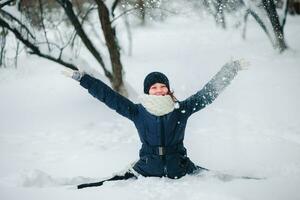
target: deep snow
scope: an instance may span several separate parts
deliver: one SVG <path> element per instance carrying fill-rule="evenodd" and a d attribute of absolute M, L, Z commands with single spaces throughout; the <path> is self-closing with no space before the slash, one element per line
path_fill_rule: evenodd
<path fill-rule="evenodd" d="M 134 180 L 107 183 L 102 188 L 75 189 L 76 184 L 88 181 L 95 181 L 122 170 L 138 158 L 140 143 L 134 126 L 127 120 L 108 108 L 88 94 L 77 82 L 61 75 L 62 66 L 33 56 L 29 57 L 22 56 L 19 69 L 0 69 L 0 198 L 5 200 L 18 199 L 142 199 L 204 199 L 208 200 L 237 199 L 279 199 L 299 200 L 300 196 L 298 189 L 300 182 L 300 107 L 299 99 L 300 71 L 300 41 L 298 35 L 300 31 L 300 17 L 288 17 L 286 28 L 286 39 L 291 49 L 280 55 L 273 50 L 267 38 L 254 21 L 249 22 L 246 42 L 241 37 L 241 31 L 237 31 L 232 28 L 226 31 L 217 28 L 211 19 L 177 17 L 169 19 L 163 23 L 153 23 L 148 27 L 138 27 L 133 30 L 133 53 L 131 57 L 124 55 L 122 59 L 126 73 L 124 78 L 141 95 L 143 79 L 148 72 L 158 70 L 167 74 L 177 97 L 183 99 L 199 90 L 218 70 L 224 63 L 232 58 L 244 58 L 251 63 L 248 70 L 241 71 L 229 87 L 208 107 L 192 116 L 187 126 L 185 144 L 190 158 L 196 163 L 204 167 L 232 174 L 265 177 L 263 181 L 238 179 L 225 182 L 211 176 L 197 177 L 187 176 L 175 181 L 165 178 L 142 178 Z M 125 36 L 120 36 L 125 42 Z"/>

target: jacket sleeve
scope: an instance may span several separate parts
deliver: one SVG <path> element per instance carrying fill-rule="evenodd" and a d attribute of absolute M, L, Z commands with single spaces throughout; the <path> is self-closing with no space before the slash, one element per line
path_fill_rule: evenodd
<path fill-rule="evenodd" d="M 237 74 L 237 73 L 240 68 L 240 64 L 238 61 L 234 61 L 228 63 L 224 65 L 218 73 L 199 91 L 182 102 L 181 103 L 186 114 L 190 115 L 200 110 L 208 105 L 214 101 L 217 97 L 230 83 Z"/>
<path fill-rule="evenodd" d="M 113 90 L 108 86 L 100 80 L 97 79 L 89 75 L 85 74 L 81 79 L 80 81 L 80 85 L 87 89 L 90 94 L 107 105 L 107 106 L 123 116 L 133 121 L 138 111 L 137 106 L 137 105 L 130 101 L 130 100 L 119 94 Z"/>

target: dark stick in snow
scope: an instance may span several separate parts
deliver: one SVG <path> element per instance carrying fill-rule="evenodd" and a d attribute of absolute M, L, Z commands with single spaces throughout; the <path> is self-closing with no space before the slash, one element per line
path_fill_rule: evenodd
<path fill-rule="evenodd" d="M 134 174 L 130 172 L 127 172 L 123 175 L 118 175 L 114 176 L 111 178 L 98 182 L 82 184 L 77 186 L 78 189 L 80 189 L 88 187 L 93 187 L 102 186 L 104 182 L 110 181 L 125 180 L 133 178 L 137 178 Z"/>

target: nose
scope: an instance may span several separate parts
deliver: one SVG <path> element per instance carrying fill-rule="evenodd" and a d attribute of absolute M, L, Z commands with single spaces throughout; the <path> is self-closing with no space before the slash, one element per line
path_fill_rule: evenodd
<path fill-rule="evenodd" d="M 158 95 L 164 95 L 165 93 L 163 88 L 157 88 L 156 93 Z"/>

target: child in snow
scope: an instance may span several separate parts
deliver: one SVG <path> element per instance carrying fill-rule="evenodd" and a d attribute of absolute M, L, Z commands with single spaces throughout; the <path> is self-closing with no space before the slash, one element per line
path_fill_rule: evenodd
<path fill-rule="evenodd" d="M 81 71 L 74 71 L 72 70 L 65 74 L 80 82 L 80 85 L 87 89 L 89 93 L 115 111 L 125 117 L 132 121 L 137 129 L 142 145 L 139 154 L 139 160 L 125 173 L 97 183 L 91 183 L 79 185 L 78 188 L 102 185 L 104 181 L 117 180 L 123 180 L 131 178 L 136 178 L 140 175 L 147 177 L 168 177 L 174 179 L 179 178 L 188 174 L 194 174 L 206 169 L 196 165 L 187 156 L 186 149 L 183 142 L 188 118 L 194 113 L 202 109 L 214 101 L 217 97 L 231 81 L 236 75 L 239 70 L 243 69 L 244 63 L 240 60 L 227 63 L 221 69 L 200 91 L 183 101 L 178 101 L 174 96 L 170 89 L 169 79 L 163 73 L 155 72 L 148 74 L 144 80 L 144 93 L 140 104 L 136 104 L 116 92 L 101 81 L 86 73 Z"/>

